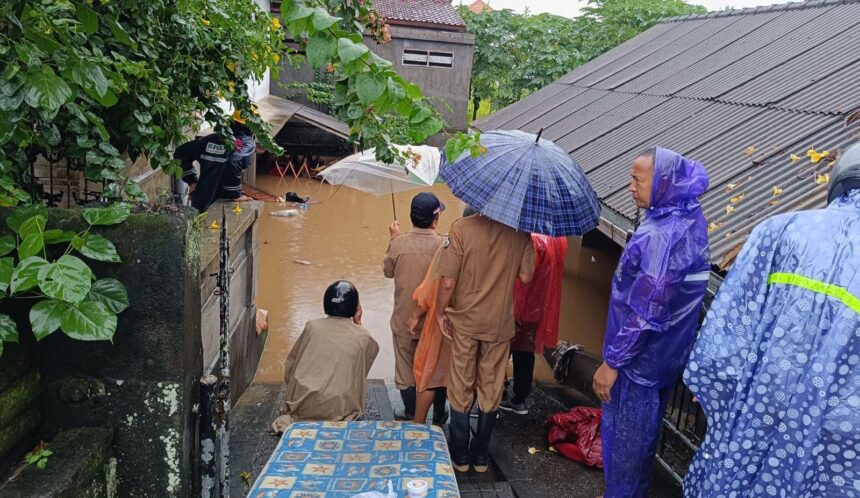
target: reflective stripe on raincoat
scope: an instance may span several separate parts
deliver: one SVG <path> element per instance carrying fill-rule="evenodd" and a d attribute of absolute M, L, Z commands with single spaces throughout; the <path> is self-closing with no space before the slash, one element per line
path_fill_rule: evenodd
<path fill-rule="evenodd" d="M 685 479 L 685 497 L 860 497 L 860 330 L 860 190 L 854 190 L 833 201 L 826 209 L 785 214 L 765 220 L 752 232 L 712 304 L 683 377 L 698 398 L 708 418 L 708 431 Z"/>
<path fill-rule="evenodd" d="M 707 190 L 708 177 L 703 165 L 659 146 L 656 150 L 650 209 L 625 248 L 613 279 L 603 352 L 605 362 L 638 384 L 649 387 L 665 387 L 675 382 L 683 369 L 693 343 L 710 268 L 707 224 L 697 198 Z"/>

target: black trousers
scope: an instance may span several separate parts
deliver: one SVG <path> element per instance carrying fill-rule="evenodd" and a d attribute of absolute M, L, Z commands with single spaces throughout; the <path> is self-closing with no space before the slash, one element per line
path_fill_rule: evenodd
<path fill-rule="evenodd" d="M 513 395 L 512 402 L 516 404 L 524 403 L 527 397 L 531 394 L 535 359 L 535 354 L 531 352 L 512 352 L 513 364 Z"/>

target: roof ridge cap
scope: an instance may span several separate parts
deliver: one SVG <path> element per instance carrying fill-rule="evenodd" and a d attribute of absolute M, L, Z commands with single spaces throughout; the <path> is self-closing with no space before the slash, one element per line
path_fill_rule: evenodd
<path fill-rule="evenodd" d="M 860 0 L 807 0 L 805 1 L 798 1 L 737 9 L 713 11 L 702 14 L 692 14 L 681 16 L 674 16 L 661 19 L 658 23 L 676 22 L 718 17 L 725 17 L 755 14 L 769 12 L 783 12 L 793 10 L 809 9 L 814 8 L 829 7 L 837 5 L 860 3 Z"/>

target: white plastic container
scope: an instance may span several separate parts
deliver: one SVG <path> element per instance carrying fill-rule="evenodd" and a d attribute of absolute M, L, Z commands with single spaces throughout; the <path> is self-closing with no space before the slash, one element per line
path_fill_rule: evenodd
<path fill-rule="evenodd" d="M 427 496 L 428 492 L 428 482 L 424 480 L 417 479 L 408 481 L 406 488 L 407 488 L 407 498 L 423 498 Z"/>

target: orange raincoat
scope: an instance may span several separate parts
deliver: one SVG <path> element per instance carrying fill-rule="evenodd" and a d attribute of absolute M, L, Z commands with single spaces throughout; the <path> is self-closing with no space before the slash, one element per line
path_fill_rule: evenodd
<path fill-rule="evenodd" d="M 415 290 L 413 296 L 417 306 L 424 311 L 426 317 L 414 358 L 413 369 L 417 390 L 421 392 L 438 387 L 446 387 L 449 364 L 451 353 L 451 343 L 442 333 L 435 317 L 440 280 L 437 269 L 441 248 L 436 253 L 428 269 L 424 280 Z"/>

